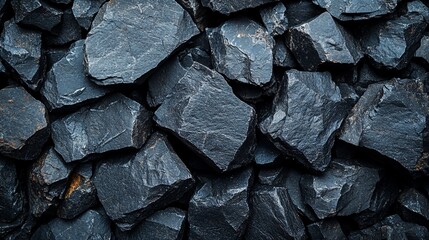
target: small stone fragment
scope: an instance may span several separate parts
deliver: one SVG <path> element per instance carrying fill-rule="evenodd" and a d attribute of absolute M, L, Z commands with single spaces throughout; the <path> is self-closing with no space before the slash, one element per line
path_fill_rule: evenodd
<path fill-rule="evenodd" d="M 257 144 L 255 151 L 255 160 L 256 164 L 261 165 L 266 165 L 273 164 L 277 162 L 281 159 L 281 154 L 279 150 L 269 141 L 263 137 L 262 137 L 258 139 Z"/>
<path fill-rule="evenodd" d="M 288 68 L 297 68 L 298 65 L 295 58 L 292 53 L 286 46 L 283 40 L 284 39 L 276 39 L 273 51 L 273 64 L 276 66 Z"/>
<path fill-rule="evenodd" d="M 102 162 L 98 169 L 94 180 L 97 191 L 98 197 L 104 208 L 107 214 L 118 226 L 122 230 L 129 230 L 139 223 L 143 219 L 178 199 L 192 187 L 194 182 L 189 171 L 181 160 L 172 149 L 165 136 L 159 133 L 154 133 L 140 151 L 134 155 L 110 159 Z"/>
<path fill-rule="evenodd" d="M 40 0 L 11 0 L 11 4 L 15 13 L 15 21 L 18 23 L 37 27 L 43 30 L 51 31 L 56 26 L 61 22 L 62 15 L 63 13 L 59 10 L 50 6 L 44 2 Z"/>
<path fill-rule="evenodd" d="M 211 28 L 207 30 L 207 34 L 210 44 L 215 69 L 220 73 L 225 75 L 229 79 L 258 86 L 262 86 L 270 82 L 272 75 L 273 55 L 272 50 L 274 46 L 274 41 L 265 28 L 264 28 L 257 23 L 247 18 L 236 18 L 225 22 L 224 24 L 216 28 Z"/>
<path fill-rule="evenodd" d="M 264 24 L 269 33 L 273 36 L 282 35 L 288 28 L 288 20 L 286 16 L 286 8 L 284 4 L 280 2 L 274 5 L 268 6 L 261 9 L 260 12 L 261 17 Z"/>
<path fill-rule="evenodd" d="M 82 38 L 82 33 L 80 25 L 78 23 L 74 17 L 74 16 L 71 9 L 68 9 L 64 12 L 61 23 L 54 30 L 56 31 L 52 34 L 49 34 L 44 40 L 48 45 L 52 45 L 56 46 L 65 45 L 74 41 L 78 40 Z"/>
<path fill-rule="evenodd" d="M 214 11 L 219 12 L 225 15 L 228 15 L 235 12 L 245 9 L 258 7 L 258 6 L 272 2 L 275 2 L 279 0 L 201 0 L 202 5 L 211 9 Z"/>
<path fill-rule="evenodd" d="M 407 190 L 400 195 L 398 199 L 399 207 L 400 214 L 403 219 L 410 222 L 414 222 L 424 226 L 429 226 L 429 200 L 421 193 L 415 189 L 412 188 Z"/>
<path fill-rule="evenodd" d="M 341 226 L 337 220 L 333 219 L 328 219 L 313 223 L 307 226 L 307 230 L 309 234 L 311 239 L 324 239 L 339 240 L 343 240 L 348 238 L 344 235 L 342 228 L 341 227 Z"/>
<path fill-rule="evenodd" d="M 231 88 L 221 75 L 197 63 L 195 63 L 178 82 L 174 88 L 170 97 L 165 100 L 155 113 L 154 119 L 160 126 L 169 130 L 198 153 L 203 156 L 207 163 L 215 169 L 222 172 L 243 166 L 251 161 L 254 149 L 255 133 L 255 110 L 251 107 L 238 99 L 233 93 Z"/>
<path fill-rule="evenodd" d="M 420 46 L 417 50 L 414 56 L 425 60 L 428 65 L 429 63 L 429 35 L 425 35 L 421 40 Z"/>
<path fill-rule="evenodd" d="M 107 0 L 74 0 L 73 2 L 72 11 L 75 18 L 79 25 L 85 29 L 88 30 L 90 29 L 94 16 L 96 15 L 101 7 L 106 1 Z"/>
<path fill-rule="evenodd" d="M 0 153 L 15 159 L 24 160 L 33 160 L 37 158 L 40 153 L 43 146 L 48 139 L 50 133 L 48 126 L 47 111 L 42 103 L 35 99 L 21 87 L 15 87 L 13 88 L 5 88 L 0 90 Z"/>
<path fill-rule="evenodd" d="M 70 162 L 80 160 L 91 155 L 127 148 L 139 148 L 143 145 L 150 133 L 151 129 L 151 113 L 138 103 L 120 94 L 115 94 L 95 104 L 82 108 L 78 111 L 60 118 L 52 123 L 52 136 L 55 148 L 62 156 L 66 162 Z"/>

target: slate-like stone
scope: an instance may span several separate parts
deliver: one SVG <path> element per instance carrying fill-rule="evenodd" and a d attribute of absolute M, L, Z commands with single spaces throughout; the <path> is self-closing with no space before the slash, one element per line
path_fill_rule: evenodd
<path fill-rule="evenodd" d="M 274 36 L 281 35 L 288 29 L 288 20 L 286 14 L 286 9 L 285 5 L 281 2 L 279 2 L 274 5 L 268 6 L 265 7 L 260 10 L 260 15 L 265 26 L 269 33 Z"/>
<path fill-rule="evenodd" d="M 154 118 L 158 125 L 169 130 L 203 157 L 210 166 L 219 171 L 225 171 L 240 167 L 250 162 L 253 154 L 255 137 L 255 110 L 251 107 L 238 99 L 233 93 L 230 87 L 221 75 L 197 63 L 195 63 L 178 82 L 174 88 L 171 94 L 158 109 L 155 113 Z"/>
<path fill-rule="evenodd" d="M 429 63 L 429 35 L 424 35 L 426 36 L 423 36 L 420 43 L 420 47 L 416 50 L 415 55 L 415 57 L 421 58 L 425 60 L 428 65 Z"/>
<path fill-rule="evenodd" d="M 273 186 L 278 185 L 279 181 L 280 183 L 282 179 L 284 174 L 285 168 L 283 167 L 276 167 L 274 168 L 263 168 L 259 171 L 258 176 L 258 183 L 262 185 L 268 185 Z"/>
<path fill-rule="evenodd" d="M 65 45 L 77 40 L 82 39 L 82 33 L 81 28 L 75 18 L 71 9 L 64 10 L 64 12 L 61 23 L 53 30 L 55 30 L 53 34 L 49 34 L 43 41 L 49 45 L 58 46 Z"/>
<path fill-rule="evenodd" d="M 158 211 L 143 221 L 133 229 L 130 231 L 123 232 L 121 231 L 116 231 L 116 235 L 118 239 L 125 240 L 139 240 L 143 239 L 160 240 L 181 240 L 183 236 L 184 232 L 184 227 L 186 216 L 186 212 L 180 209 L 176 208 L 167 208 L 167 209 Z"/>
<path fill-rule="evenodd" d="M 178 1 L 191 15 L 200 30 L 200 31 L 204 31 L 206 26 L 208 25 L 208 21 L 211 17 L 210 12 L 208 9 L 203 6 L 200 0 L 178 0 Z"/>
<path fill-rule="evenodd" d="M 88 72 L 94 79 L 97 84 L 106 85 L 125 83 L 132 83 L 156 67 L 177 48 L 199 32 L 192 19 L 188 13 L 175 1 L 167 0 L 161 0 L 154 4 L 149 0 L 131 0 L 129 1 L 111 1 L 102 7 L 93 22 L 92 27 L 85 42 L 86 50 L 86 59 L 88 66 Z"/>
<path fill-rule="evenodd" d="M 45 50 L 46 58 L 46 69 L 47 71 L 51 70 L 52 66 L 57 62 L 63 58 L 65 56 L 66 56 L 69 51 L 69 49 L 67 48 L 49 48 Z"/>
<path fill-rule="evenodd" d="M 424 150 L 424 132 L 427 122 L 427 117 L 429 113 L 429 97 L 424 91 L 423 82 L 419 80 L 402 80 L 396 79 L 389 82 L 370 85 L 367 90 L 354 107 L 345 121 L 340 137 L 340 139 L 351 144 L 372 149 L 392 159 L 397 162 L 413 174 L 427 170 L 427 154 Z"/>
<path fill-rule="evenodd" d="M 202 239 L 239 239 L 244 233 L 250 213 L 249 202 L 248 198 L 253 179 L 253 174 L 251 169 L 246 169 L 231 175 L 223 176 L 217 178 L 208 180 L 200 189 L 196 191 L 189 204 L 188 216 L 189 228 L 189 239 L 193 240 Z"/>
<path fill-rule="evenodd" d="M 34 90 L 37 89 L 40 82 L 43 69 L 42 44 L 41 32 L 22 28 L 11 20 L 5 23 L 0 39 L 0 56 L 4 62 L 12 68 L 23 82 L 29 87 Z"/>
<path fill-rule="evenodd" d="M 424 226 L 429 226 L 429 201 L 426 196 L 421 193 L 415 189 L 412 188 L 405 191 L 399 196 L 398 200 L 399 208 L 399 212 L 402 218 L 410 222 L 414 222 Z"/>
<path fill-rule="evenodd" d="M 34 163 L 32 164 L 29 176 L 29 181 L 28 185 L 29 191 L 30 212 L 36 217 L 40 217 L 49 210 L 57 206 L 59 199 L 66 189 L 67 179 L 72 168 L 70 165 L 66 165 L 58 153 L 51 147 Z"/>
<path fill-rule="evenodd" d="M 109 240 L 114 239 L 113 234 L 110 228 L 109 220 L 96 211 L 90 210 L 77 218 L 72 220 L 65 220 L 58 218 L 53 219 L 48 223 L 43 225 L 38 228 L 31 238 L 31 240 L 68 240 L 83 239 L 94 240 L 98 239 Z"/>
<path fill-rule="evenodd" d="M 11 4 L 15 13 L 15 21 L 18 23 L 37 27 L 40 29 L 50 31 L 61 22 L 62 17 L 63 13 L 59 10 L 51 6 L 40 0 L 11 0 Z"/>
<path fill-rule="evenodd" d="M 79 25 L 85 29 L 88 30 L 90 29 L 93 19 L 98 12 L 101 7 L 106 1 L 107 0 L 74 0 L 73 2 L 72 11 L 75 18 Z"/>
<path fill-rule="evenodd" d="M 219 27 L 207 29 L 207 34 L 210 44 L 215 69 L 220 73 L 224 75 L 229 79 L 258 86 L 266 85 L 271 79 L 272 74 L 273 56 L 272 50 L 274 46 L 274 41 L 265 28 L 253 21 L 247 18 L 237 18 L 227 21 Z"/>
<path fill-rule="evenodd" d="M 49 135 L 48 120 L 47 111 L 42 103 L 35 99 L 21 87 L 14 87 L 12 88 L 5 88 L 0 90 L 0 153 L 15 159 L 24 160 L 33 160 L 37 158 L 40 153 L 43 146 L 48 139 Z"/>
<path fill-rule="evenodd" d="M 313 70 L 317 69 L 324 64 L 350 64 L 355 66 L 363 56 L 359 45 L 351 35 L 331 17 L 329 13 L 325 12 L 313 19 L 300 25 L 290 28 L 287 36 L 287 40 L 289 48 L 293 53 L 300 65 L 306 70 Z"/>
<path fill-rule="evenodd" d="M 309 233 L 311 239 L 323 239 L 342 240 L 347 239 L 342 229 L 340 224 L 337 220 L 333 219 L 327 219 L 308 225 L 307 227 L 308 235 Z"/>
<path fill-rule="evenodd" d="M 306 239 L 305 227 L 289 197 L 286 187 L 266 186 L 258 186 L 251 192 L 251 215 L 246 232 L 246 239 Z"/>
<path fill-rule="evenodd" d="M 273 107 L 268 117 L 260 123 L 260 128 L 263 133 L 269 136 L 276 146 L 286 154 L 294 157 L 305 166 L 316 171 L 323 171 L 329 163 L 331 159 L 331 151 L 337 131 L 347 113 L 346 104 L 343 100 L 339 89 L 331 79 L 331 75 L 327 72 L 303 72 L 295 70 L 291 70 L 286 72 L 279 90 L 274 100 Z"/>
<path fill-rule="evenodd" d="M 194 182 L 189 171 L 181 160 L 173 150 L 165 136 L 159 133 L 154 133 L 140 151 L 134 155 L 122 157 L 107 160 L 101 163 L 96 173 L 95 182 L 98 197 L 108 215 L 118 226 L 122 230 L 129 230 L 139 223 L 143 219 L 178 199 L 192 187 Z"/>
<path fill-rule="evenodd" d="M 153 115 L 140 104 L 120 94 L 116 94 L 105 98 L 99 102 L 83 108 L 76 112 L 62 117 L 52 123 L 52 136 L 55 148 L 61 155 L 66 162 L 70 162 L 82 159 L 91 155 L 127 148 L 139 148 L 143 145 L 150 133 L 151 129 L 151 116 Z"/>
<path fill-rule="evenodd" d="M 426 22 L 429 23 L 429 8 L 428 4 L 425 5 L 424 3 L 419 0 L 412 0 L 408 2 L 407 3 L 406 8 L 406 12 L 410 14 L 417 14 L 423 16 Z"/>
<path fill-rule="evenodd" d="M 202 5 L 209 8 L 214 11 L 227 15 L 245 9 L 258 7 L 258 6 L 272 2 L 275 2 L 279 0 L 201 0 Z"/>
<path fill-rule="evenodd" d="M 281 159 L 281 152 L 269 141 L 263 137 L 262 137 L 258 139 L 257 144 L 255 151 L 255 160 L 256 164 L 261 165 L 267 165 L 276 163 L 280 161 Z"/>
<path fill-rule="evenodd" d="M 288 22 L 290 27 L 302 24 L 319 15 L 323 12 L 324 12 L 323 9 L 313 3 L 312 0 L 289 0 L 284 2 L 285 5 L 287 10 L 287 16 Z"/>
<path fill-rule="evenodd" d="M 65 4 L 63 5 L 67 4 L 70 4 L 73 0 L 47 0 L 55 4 Z"/>
<path fill-rule="evenodd" d="M 81 40 L 74 43 L 70 48 L 68 53 L 60 60 L 53 65 L 51 70 L 47 74 L 46 78 L 41 89 L 41 93 L 46 101 L 49 110 L 55 110 L 76 105 L 81 104 L 89 100 L 99 98 L 105 95 L 108 91 L 108 90 L 97 85 L 90 80 L 85 73 L 84 58 L 84 41 Z"/>
<path fill-rule="evenodd" d="M 286 46 L 282 38 L 278 39 L 275 39 L 275 44 L 273 50 L 273 64 L 276 66 L 288 68 L 297 68 L 298 65 L 295 58 L 292 53 Z"/>

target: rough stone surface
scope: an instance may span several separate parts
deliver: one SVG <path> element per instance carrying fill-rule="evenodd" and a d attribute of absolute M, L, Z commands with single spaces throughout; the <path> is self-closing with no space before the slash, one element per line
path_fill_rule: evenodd
<path fill-rule="evenodd" d="M 255 110 L 251 107 L 238 99 L 233 93 L 230 87 L 221 75 L 201 65 L 196 63 L 192 67 L 176 85 L 170 97 L 165 100 L 155 113 L 154 118 L 158 125 L 169 130 L 191 147 L 198 153 L 203 156 L 212 167 L 219 171 L 226 171 L 247 164 L 251 159 L 253 153 L 255 137 L 254 131 L 255 119 Z"/>
<path fill-rule="evenodd" d="M 418 0 L 412 0 L 408 2 L 407 1 L 406 12 L 408 13 L 422 15 L 427 23 L 429 23 L 429 5 L 426 0 L 426 6 L 422 1 Z"/>
<path fill-rule="evenodd" d="M 40 153 L 43 146 L 49 138 L 49 132 L 47 115 L 47 111 L 42 103 L 35 99 L 21 87 L 14 87 L 12 88 L 5 88 L 0 90 L 0 153 L 15 159 L 24 160 L 33 160 L 37 158 Z"/>
<path fill-rule="evenodd" d="M 202 5 L 211 9 L 214 11 L 219 12 L 226 15 L 245 9 L 258 7 L 258 6 L 272 2 L 275 2 L 279 0 L 224 0 L 201 0 Z"/>
<path fill-rule="evenodd" d="M 425 35 L 421 40 L 420 47 L 416 50 L 415 57 L 421 58 L 425 60 L 428 65 L 429 63 L 429 35 Z"/>
<path fill-rule="evenodd" d="M 156 67 L 177 48 L 199 32 L 192 19 L 188 13 L 175 1 L 167 0 L 161 0 L 154 4 L 148 0 L 132 0 L 128 1 L 111 1 L 103 6 L 97 15 L 94 21 L 91 29 L 85 42 L 86 50 L 86 58 L 88 66 L 88 72 L 94 79 L 97 84 L 106 85 L 125 83 L 132 83 Z"/>
<path fill-rule="evenodd" d="M 344 234 L 342 229 L 341 226 L 337 220 L 333 219 L 328 219 L 314 223 L 311 224 L 307 226 L 307 230 L 312 240 L 313 239 L 323 239 L 342 240 L 347 239 L 347 238 Z"/>
<path fill-rule="evenodd" d="M 273 64 L 276 66 L 288 68 L 294 68 L 298 67 L 298 65 L 295 58 L 292 53 L 286 46 L 282 38 L 275 40 L 275 44 L 273 50 Z"/>
<path fill-rule="evenodd" d="M 220 73 L 224 75 L 229 79 L 258 86 L 266 85 L 271 79 L 272 74 L 273 56 L 272 50 L 274 46 L 274 41 L 265 28 L 261 26 L 257 23 L 247 18 L 236 18 L 228 21 L 216 28 L 211 28 L 207 30 L 207 34 L 210 44 L 215 69 Z"/>
<path fill-rule="evenodd" d="M 331 159 L 330 152 L 334 142 L 335 135 L 347 113 L 346 108 L 339 89 L 332 80 L 330 73 L 312 72 L 303 72 L 295 70 L 291 70 L 286 72 L 279 90 L 274 101 L 273 107 L 268 117 L 260 123 L 260 128 L 263 133 L 269 136 L 279 149 L 280 149 L 286 154 L 294 157 L 301 163 L 307 167 L 316 171 L 323 171 L 329 163 Z"/>
<path fill-rule="evenodd" d="M 202 5 L 200 0 L 178 0 L 179 3 L 189 12 L 196 23 L 198 27 L 201 31 L 205 31 L 204 30 L 208 23 L 207 23 L 210 18 L 210 11 Z"/>
<path fill-rule="evenodd" d="M 274 5 L 265 7 L 260 10 L 260 15 L 265 26 L 269 33 L 274 36 L 281 35 L 288 29 L 288 20 L 286 16 L 286 8 L 284 4 L 280 2 Z"/>
<path fill-rule="evenodd" d="M 101 7 L 106 1 L 107 0 L 74 0 L 73 2 L 72 11 L 75 18 L 79 25 L 85 29 L 88 30 L 90 29 L 93 19 L 98 12 Z"/>
<path fill-rule="evenodd" d="M 290 28 L 287 37 L 287 41 L 289 44 L 289 48 L 293 53 L 300 65 L 306 70 L 314 70 L 323 64 L 350 64 L 355 65 L 363 57 L 359 45 L 348 32 L 333 19 L 329 13 L 325 12 L 303 24 Z"/>
<path fill-rule="evenodd" d="M 110 218 L 116 223 L 121 230 L 129 230 L 145 218 L 179 198 L 191 188 L 194 182 L 190 173 L 184 164 L 172 149 L 165 136 L 155 132 L 141 150 L 134 155 L 122 157 L 105 161 L 99 166 L 94 180 L 97 191 L 98 197 Z"/>
<path fill-rule="evenodd" d="M 52 31 L 52 29 L 60 23 L 62 18 L 63 13 L 59 10 L 50 6 L 44 2 L 40 0 L 11 0 L 11 4 L 15 13 L 15 21 L 18 23 L 37 27 L 43 30 Z"/>
<path fill-rule="evenodd" d="M 62 156 L 66 162 L 70 162 L 82 159 L 91 155 L 127 148 L 139 148 L 143 145 L 151 131 L 151 113 L 138 103 L 120 94 L 115 94 L 95 104 L 85 107 L 74 113 L 61 117 L 52 123 L 52 136 L 55 148 Z"/>
<path fill-rule="evenodd" d="M 256 164 L 261 165 L 267 165 L 279 162 L 281 158 L 281 154 L 279 150 L 269 141 L 262 137 L 258 139 L 257 144 L 255 151 L 255 160 Z"/>
<path fill-rule="evenodd" d="M 311 0 L 289 0 L 284 2 L 285 5 L 287 10 L 287 16 L 288 22 L 290 27 L 294 26 L 299 25 L 308 21 L 309 20 L 314 18 L 324 12 L 323 9 L 314 4 Z"/>
<path fill-rule="evenodd" d="M 55 28 L 55 32 L 53 34 L 49 34 L 45 39 L 44 41 L 49 45 L 59 46 L 60 45 L 65 45 L 74 41 L 78 40 L 82 38 L 82 33 L 80 25 L 78 23 L 74 17 L 74 16 L 71 9 L 68 9 L 64 12 L 61 23 Z"/>
<path fill-rule="evenodd" d="M 398 199 L 400 214 L 403 219 L 410 222 L 414 222 L 424 226 L 429 226 L 429 201 L 426 196 L 421 193 L 415 189 L 412 188 L 405 191 L 400 195 Z"/>

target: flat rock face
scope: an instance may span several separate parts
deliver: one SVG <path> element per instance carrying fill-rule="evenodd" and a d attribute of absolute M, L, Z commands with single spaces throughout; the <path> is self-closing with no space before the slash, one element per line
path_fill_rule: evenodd
<path fill-rule="evenodd" d="M 192 19 L 188 13 L 175 1 L 167 0 L 161 0 L 154 4 L 148 0 L 131 0 L 129 1 L 111 1 L 104 5 L 97 15 L 94 21 L 91 29 L 85 42 L 86 56 L 86 60 L 88 65 L 88 72 L 97 84 L 106 85 L 125 83 L 132 83 L 156 67 L 177 48 L 199 32 Z"/>
<path fill-rule="evenodd" d="M 207 30 L 207 36 L 209 40 L 215 69 L 220 73 L 225 75 L 229 79 L 258 86 L 266 85 L 271 79 L 272 74 L 273 56 L 272 50 L 274 46 L 274 41 L 266 29 L 250 19 L 244 18 L 238 18 L 227 21 L 219 27 Z"/>
<path fill-rule="evenodd" d="M 15 87 L 13 88 L 5 88 L 0 90 L 0 153 L 15 159 L 24 160 L 33 160 L 37 158 L 40 153 L 43 146 L 49 138 L 49 132 L 47 115 L 47 111 L 42 103 L 35 99 L 21 87 Z"/>
<path fill-rule="evenodd" d="M 22 81 L 29 87 L 34 90 L 38 88 L 40 80 L 40 76 L 43 70 L 41 66 L 43 62 L 42 55 L 42 34 L 37 31 L 25 29 L 19 26 L 12 21 L 7 21 L 4 25 L 3 31 L 0 38 L 0 56 L 17 74 Z"/>
<path fill-rule="evenodd" d="M 331 159 L 331 155 L 330 151 L 333 145 L 336 132 L 347 113 L 346 108 L 339 89 L 332 80 L 330 73 L 312 72 L 302 72 L 295 70 L 286 71 L 281 87 L 275 98 L 272 110 L 266 119 L 261 122 L 260 128 L 263 133 L 269 136 L 274 143 L 286 154 L 296 157 L 299 162 L 311 169 L 318 171 L 323 171 L 329 163 Z"/>
<path fill-rule="evenodd" d="M 252 177 L 252 169 L 247 169 L 226 177 L 213 179 L 206 182 L 193 196 L 189 204 L 188 216 L 189 226 L 189 239 L 223 239 L 227 240 L 238 239 L 242 236 L 247 225 L 247 221 L 250 213 L 248 197 L 251 185 Z"/>
<path fill-rule="evenodd" d="M 334 20 L 329 13 L 325 12 L 313 19 L 294 27 L 290 28 L 287 37 L 290 50 L 292 51 L 300 65 L 306 70 L 316 70 L 321 64 L 349 64 L 353 65 L 357 64 L 363 55 L 358 44 L 349 33 Z"/>
<path fill-rule="evenodd" d="M 79 25 L 87 30 L 91 27 L 92 21 L 94 17 L 98 12 L 101 7 L 107 0 L 77 0 L 73 1 L 72 11 L 75 18 Z"/>
<path fill-rule="evenodd" d="M 275 2 L 279 0 L 201 0 L 202 5 L 211 9 L 214 11 L 219 12 L 226 15 L 245 9 L 258 7 L 258 6 L 272 2 Z"/>
<path fill-rule="evenodd" d="M 55 148 L 61 155 L 66 162 L 70 162 L 82 159 L 90 155 L 127 148 L 139 148 L 143 145 L 150 133 L 151 129 L 151 113 L 138 103 L 120 94 L 115 94 L 97 103 L 87 107 L 82 108 L 78 111 L 60 118 L 52 123 L 52 136 Z"/>
<path fill-rule="evenodd" d="M 197 63 L 192 67 L 176 85 L 172 93 L 158 109 L 155 113 L 154 119 L 158 125 L 169 130 L 205 158 L 210 166 L 219 171 L 225 171 L 240 167 L 250 162 L 253 153 L 255 137 L 254 131 L 255 125 L 255 110 L 251 107 L 238 99 L 233 93 L 231 88 L 221 75 Z"/>
<path fill-rule="evenodd" d="M 424 131 L 427 125 L 427 117 L 429 113 L 428 103 L 428 95 L 423 92 L 423 83 L 419 80 L 393 80 L 383 84 L 373 84 L 369 86 L 367 90 L 354 107 L 345 121 L 340 138 L 342 140 L 357 146 L 360 146 L 375 150 L 397 162 L 412 173 L 423 171 L 427 168 L 427 157 L 424 148 Z"/>
<path fill-rule="evenodd" d="M 96 173 L 95 181 L 98 197 L 104 208 L 109 216 L 118 226 L 122 230 L 129 230 L 139 223 L 143 219 L 149 216 L 156 211 L 163 208 L 188 191 L 192 186 L 194 182 L 190 173 L 184 164 L 172 149 L 165 136 L 155 132 L 141 150 L 136 155 L 121 157 L 118 159 L 112 159 L 102 162 Z"/>
<path fill-rule="evenodd" d="M 15 13 L 15 21 L 21 24 L 33 26 L 40 28 L 40 29 L 50 31 L 61 22 L 62 16 L 63 13 L 59 10 L 50 6 L 44 2 L 39 0 L 12 0 L 11 4 Z"/>
<path fill-rule="evenodd" d="M 286 14 L 286 8 L 284 4 L 280 2 L 274 5 L 268 6 L 260 10 L 260 15 L 265 26 L 269 33 L 274 36 L 281 35 L 287 30 L 288 26 L 288 20 Z"/>
<path fill-rule="evenodd" d="M 412 188 L 405 191 L 399 196 L 398 200 L 400 211 L 401 217 L 407 221 L 416 222 L 424 226 L 429 224 L 429 201 L 426 196 L 415 189 Z"/>

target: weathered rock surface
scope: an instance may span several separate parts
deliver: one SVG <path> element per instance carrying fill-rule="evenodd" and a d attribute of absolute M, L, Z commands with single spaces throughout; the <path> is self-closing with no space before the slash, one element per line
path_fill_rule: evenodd
<path fill-rule="evenodd" d="M 327 219 L 317 222 L 313 223 L 307 226 L 307 230 L 312 240 L 313 239 L 323 239 L 342 240 L 347 239 L 347 238 L 344 234 L 342 229 L 341 226 L 337 220 L 333 219 Z"/>
<path fill-rule="evenodd" d="M 288 29 L 288 20 L 286 14 L 286 8 L 284 4 L 280 2 L 274 5 L 268 6 L 265 7 L 260 10 L 260 15 L 265 26 L 269 33 L 274 36 L 281 35 Z"/>
<path fill-rule="evenodd" d="M 200 31 L 204 31 L 208 21 L 209 18 L 210 20 L 210 11 L 202 5 L 201 1 L 199 0 L 178 0 L 178 1 L 191 15 L 200 30 Z"/>
<path fill-rule="evenodd" d="M 75 18 L 79 25 L 85 29 L 88 30 L 90 29 L 93 19 L 98 12 L 101 7 L 106 1 L 107 0 L 74 0 L 73 2 L 72 11 Z"/>
<path fill-rule="evenodd" d="M 295 58 L 292 53 L 286 46 L 282 38 L 275 40 L 275 44 L 273 50 L 273 64 L 276 66 L 288 68 L 296 68 L 298 65 Z"/>
<path fill-rule="evenodd" d="M 47 36 L 44 40 L 48 45 L 52 45 L 56 46 L 65 45 L 74 41 L 78 40 L 82 38 L 82 33 L 80 25 L 79 25 L 74 16 L 71 9 L 68 9 L 64 11 L 64 12 L 61 23 L 55 28 L 55 32 L 52 34 L 47 35 Z"/>
<path fill-rule="evenodd" d="M 429 35 L 424 35 L 426 36 L 423 36 L 420 43 L 420 47 L 416 50 L 415 57 L 421 58 L 425 60 L 428 65 L 429 63 Z"/>
<path fill-rule="evenodd" d="M 11 4 L 15 13 L 15 21 L 18 23 L 37 27 L 43 30 L 52 31 L 52 29 L 60 23 L 62 18 L 63 13 L 59 10 L 51 6 L 40 0 L 11 0 Z"/>
<path fill-rule="evenodd" d="M 279 0 L 227 0 L 229 1 L 223 0 L 201 0 L 202 5 L 211 9 L 214 11 L 219 12 L 226 15 L 245 9 L 258 7 L 258 6 L 272 2 L 275 2 Z"/>
<path fill-rule="evenodd" d="M 412 188 L 405 191 L 399 196 L 398 200 L 399 208 L 399 212 L 402 218 L 410 222 L 414 222 L 424 226 L 429 226 L 429 201 L 426 196 L 421 193 L 415 189 Z"/>
<path fill-rule="evenodd" d="M 256 164 L 261 165 L 267 165 L 276 163 L 280 161 L 282 157 L 280 152 L 271 142 L 266 139 L 262 137 L 258 139 L 257 144 L 255 151 L 255 160 Z"/>

